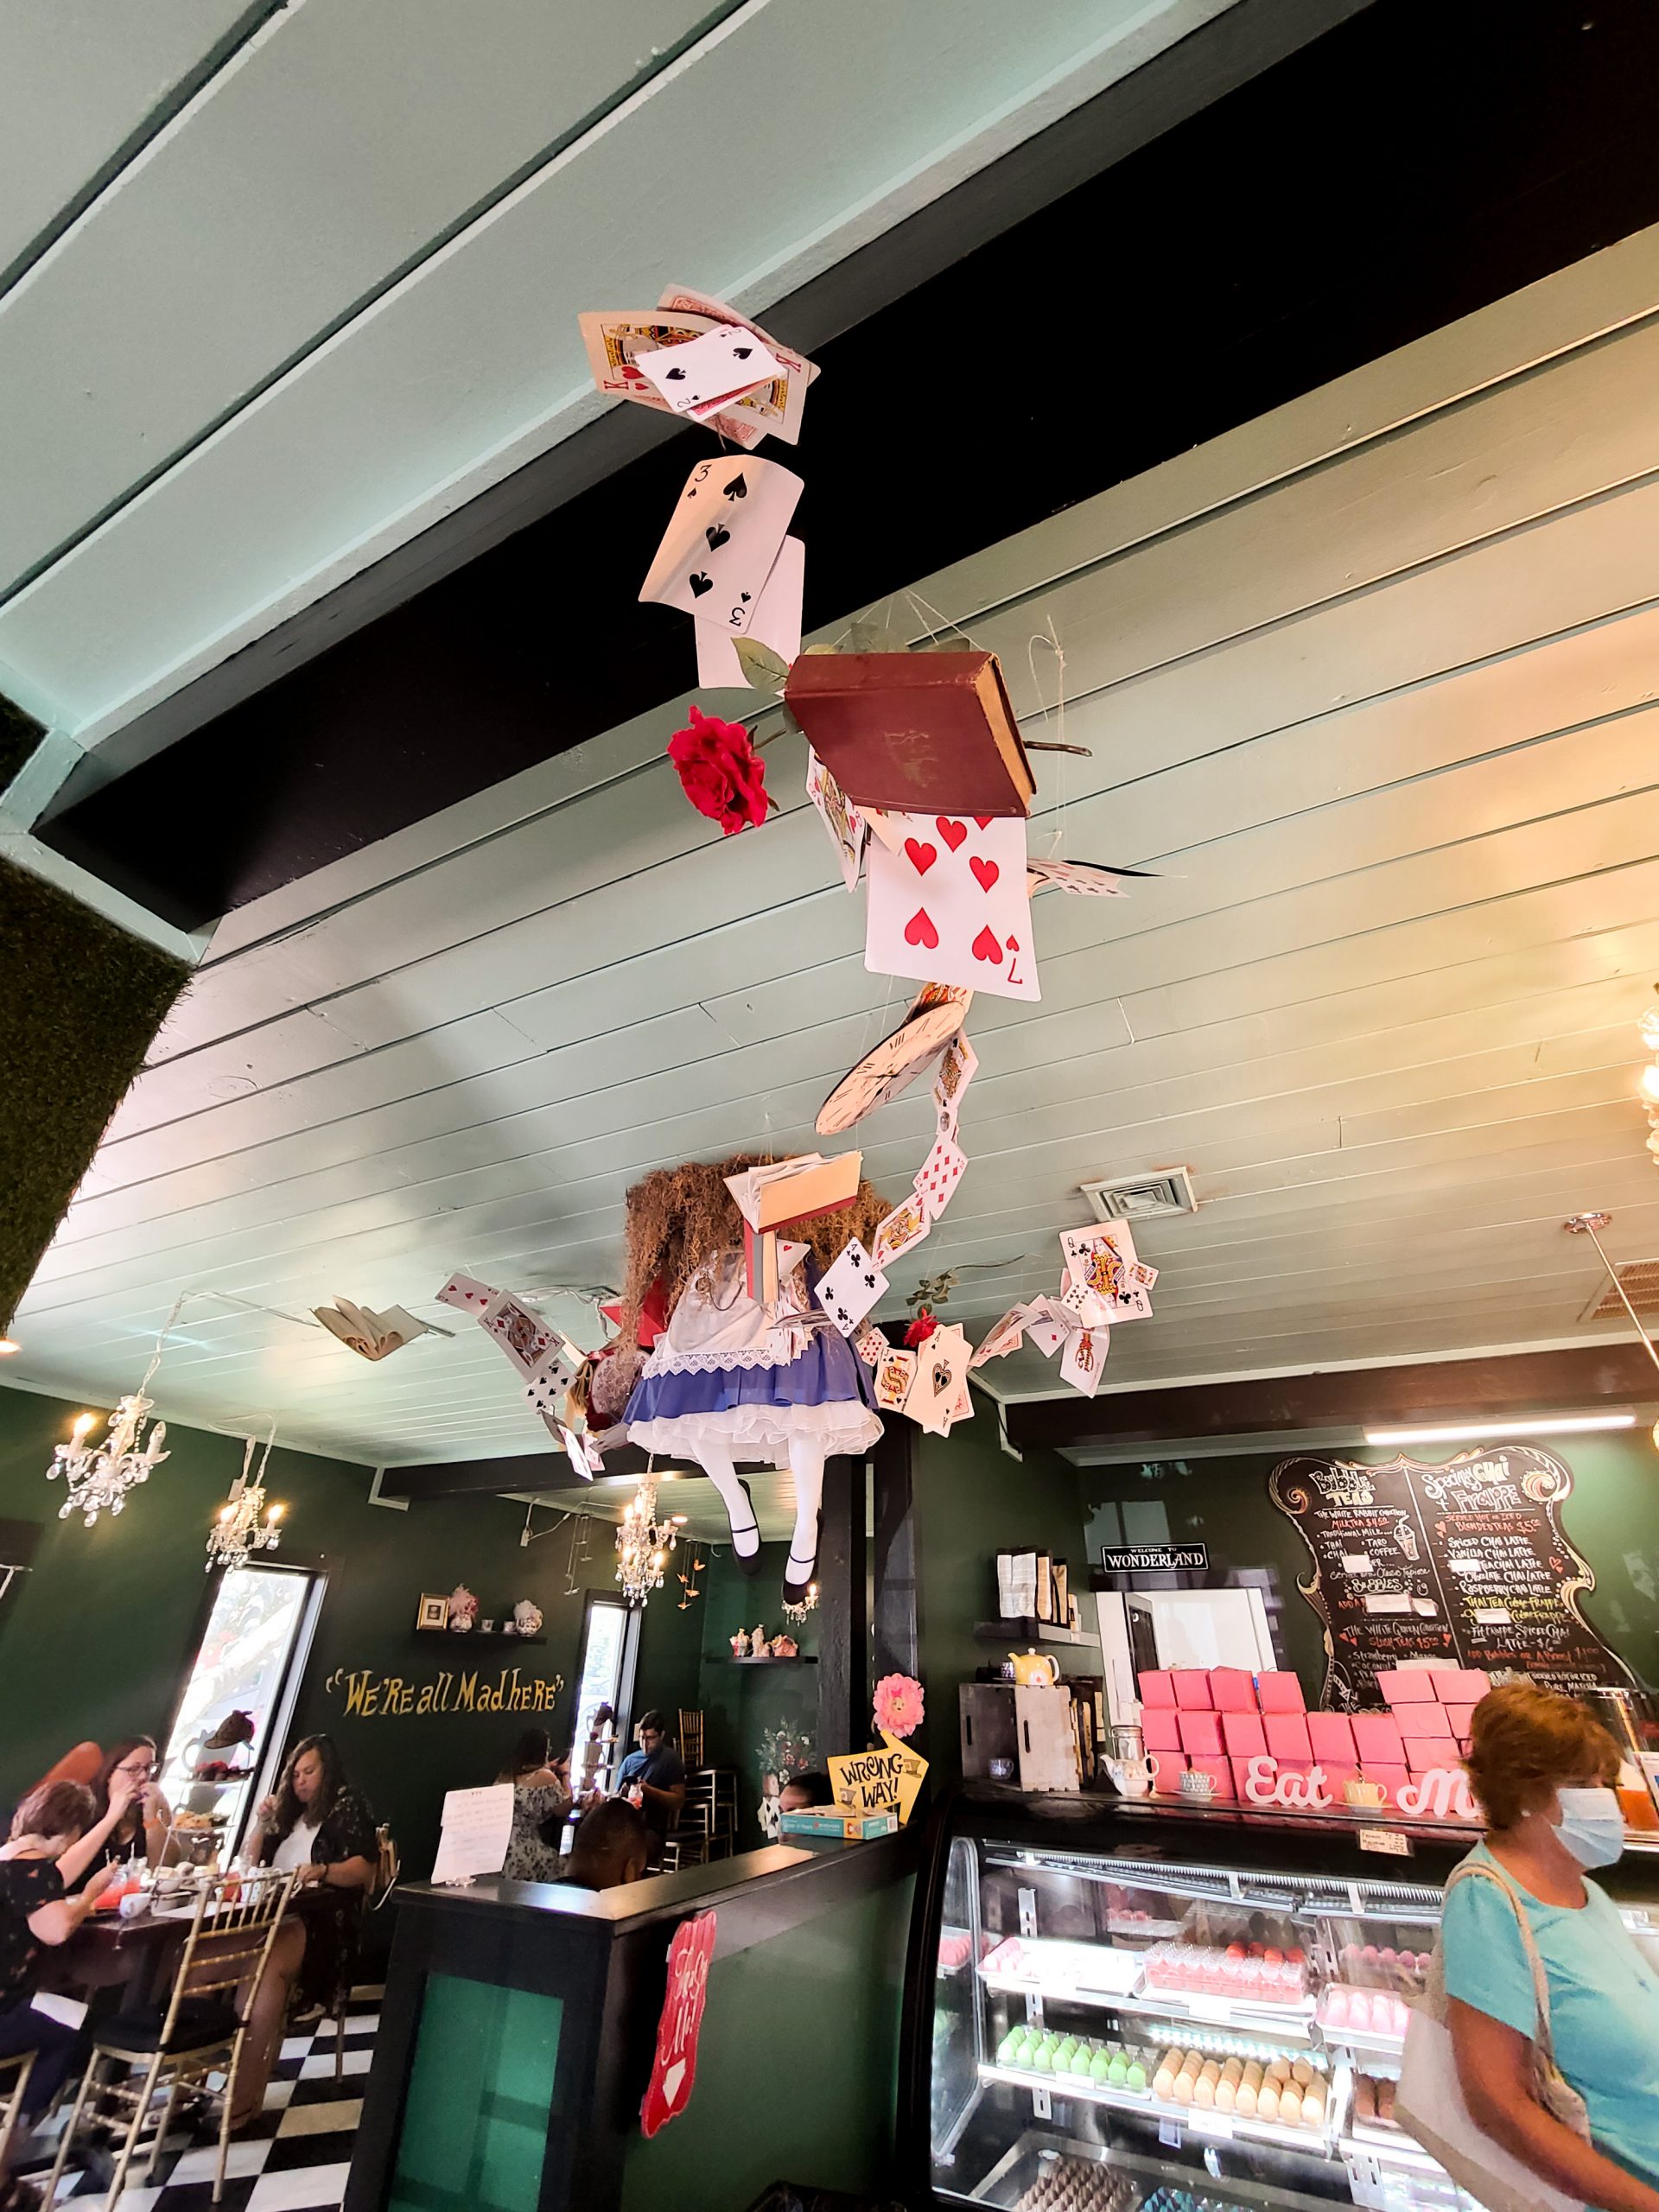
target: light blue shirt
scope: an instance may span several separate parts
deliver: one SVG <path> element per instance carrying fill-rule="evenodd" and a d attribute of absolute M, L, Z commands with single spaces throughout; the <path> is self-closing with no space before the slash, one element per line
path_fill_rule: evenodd
<path fill-rule="evenodd" d="M 1599 2147 L 1643 2179 L 1659 2186 L 1659 1979 L 1624 1928 L 1614 1903 L 1592 1881 L 1586 1881 L 1586 1905 L 1579 1909 L 1550 1905 L 1535 1898 L 1517 1882 L 1548 1980 L 1554 2054 L 1560 2073 L 1585 2100 L 1594 2140 Z M 1474 1878 L 1459 1883 L 1447 1899 L 1442 1924 L 1446 1993 L 1532 2039 L 1536 2031 L 1537 2011 L 1531 1973 L 1510 1902 L 1491 1882 Z M 1469 1856 L 1472 1862 L 1497 1863 L 1481 1844 Z"/>

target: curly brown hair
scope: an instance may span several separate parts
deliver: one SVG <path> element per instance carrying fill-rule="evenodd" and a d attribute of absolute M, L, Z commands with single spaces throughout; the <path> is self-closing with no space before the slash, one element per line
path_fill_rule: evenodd
<path fill-rule="evenodd" d="M 718 1163 L 692 1162 L 651 1173 L 626 1193 L 627 1268 L 620 1330 L 623 1341 L 632 1341 L 652 1283 L 661 1278 L 670 1317 L 684 1290 L 717 1256 L 742 1244 L 744 1223 L 723 1179 L 770 1161 L 772 1155 L 744 1152 Z M 850 1206 L 811 1216 L 788 1226 L 787 1239 L 807 1243 L 820 1269 L 828 1268 L 855 1236 L 868 1243 L 877 1224 L 893 1208 L 866 1179 Z"/>
<path fill-rule="evenodd" d="M 1471 1747 L 1465 1765 L 1490 1827 L 1502 1832 L 1546 1802 L 1555 1787 L 1578 1784 L 1592 1774 L 1602 1784 L 1612 1784 L 1621 1770 L 1620 1754 L 1613 1738 L 1585 1705 L 1529 1681 L 1511 1681 L 1491 1690 L 1473 1708 Z"/>

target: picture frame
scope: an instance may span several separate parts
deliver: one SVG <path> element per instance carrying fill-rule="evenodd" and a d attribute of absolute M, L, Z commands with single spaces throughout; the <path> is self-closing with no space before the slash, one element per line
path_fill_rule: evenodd
<path fill-rule="evenodd" d="M 418 1630 L 448 1630 L 448 1601 L 447 1595 L 423 1593 L 419 1598 L 416 1626 Z"/>

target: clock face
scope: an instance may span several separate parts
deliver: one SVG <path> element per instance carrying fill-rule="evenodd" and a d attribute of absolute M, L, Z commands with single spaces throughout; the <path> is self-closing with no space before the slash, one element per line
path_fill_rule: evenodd
<path fill-rule="evenodd" d="M 960 1030 L 973 995 L 964 988 L 927 985 L 913 1004 L 900 1026 L 848 1072 L 828 1096 L 817 1118 L 816 1129 L 820 1135 L 839 1135 L 900 1093 L 930 1065 Z"/>

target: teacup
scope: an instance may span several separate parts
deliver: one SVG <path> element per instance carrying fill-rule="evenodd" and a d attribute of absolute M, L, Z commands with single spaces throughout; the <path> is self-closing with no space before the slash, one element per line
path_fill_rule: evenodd
<path fill-rule="evenodd" d="M 1382 1785 L 1372 1781 L 1352 1779 L 1344 1783 L 1344 1802 L 1351 1807 L 1376 1808 L 1384 1805 L 1386 1798 Z"/>
<path fill-rule="evenodd" d="M 1211 1774 L 1191 1768 L 1182 1774 L 1179 1786 L 1179 1793 L 1183 1797 L 1199 1802 L 1209 1802 L 1215 1797 L 1217 1790 L 1216 1778 Z"/>

